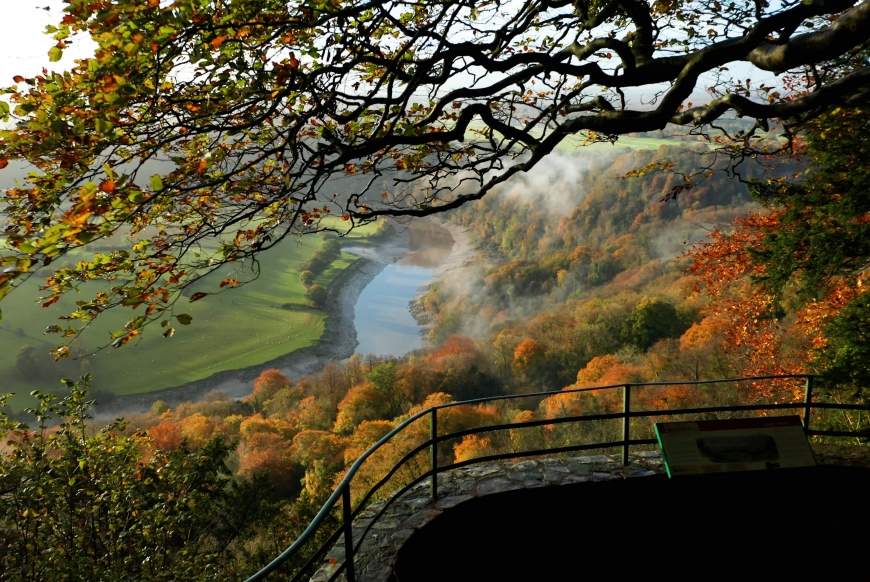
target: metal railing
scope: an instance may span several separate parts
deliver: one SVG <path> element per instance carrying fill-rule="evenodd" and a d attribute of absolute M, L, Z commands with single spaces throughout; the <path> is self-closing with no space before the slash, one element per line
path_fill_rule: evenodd
<path fill-rule="evenodd" d="M 703 381 L 647 382 L 483 398 L 434 406 L 412 416 L 397 426 L 368 449 L 352 464 L 339 484 L 312 521 L 295 542 L 264 568 L 249 578 L 248 582 L 263 580 L 300 552 L 311 541 L 341 501 L 341 524 L 308 558 L 291 579 L 302 580 L 321 564 L 326 554 L 343 535 L 345 560 L 331 576 L 333 581 L 343 574 L 349 582 L 355 582 L 353 558 L 371 528 L 396 499 L 416 484 L 430 478 L 430 495 L 434 500 L 438 494 L 438 473 L 478 463 L 500 460 L 599 449 L 621 449 L 622 464 L 628 464 L 630 447 L 657 444 L 656 438 L 632 438 L 632 420 L 655 417 L 694 416 L 727 413 L 731 415 L 764 411 L 794 411 L 802 416 L 802 423 L 807 436 L 870 438 L 870 431 L 815 430 L 810 427 L 813 410 L 870 411 L 868 405 L 819 402 L 813 402 L 813 375 L 780 375 L 736 378 Z M 505 401 L 609 390 L 622 390 L 622 410 L 618 412 L 568 416 L 521 422 L 480 426 L 446 434 L 438 434 L 439 411 L 461 406 L 476 405 Z M 621 420 L 621 439 L 616 440 L 556 446 L 494 454 L 441 466 L 438 461 L 438 444 L 481 433 L 539 427 Z M 689 386 L 696 388 L 706 385 L 772 382 L 781 382 L 789 380 L 804 381 L 802 400 L 791 402 L 759 402 L 744 404 L 670 409 L 632 410 L 632 392 L 642 388 Z M 429 439 L 412 448 L 373 486 L 363 495 L 354 507 L 350 486 L 366 460 L 399 434 L 428 415 L 429 419 Z M 428 449 L 430 467 L 393 493 L 355 540 L 352 521 L 366 508 L 368 503 L 408 462 Z"/>

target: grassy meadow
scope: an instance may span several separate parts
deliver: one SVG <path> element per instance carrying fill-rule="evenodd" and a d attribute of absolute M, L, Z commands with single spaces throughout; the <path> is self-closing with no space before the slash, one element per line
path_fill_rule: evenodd
<path fill-rule="evenodd" d="M 220 371 L 240 369 L 260 364 L 316 343 L 323 334 L 326 312 L 311 307 L 298 276 L 299 266 L 323 245 L 323 239 L 316 235 L 287 240 L 260 256 L 260 277 L 240 287 L 211 295 L 194 303 L 182 296 L 173 309 L 172 323 L 177 332 L 170 338 L 162 337 L 162 329 L 155 325 L 144 330 L 142 338 L 117 349 L 108 347 L 111 332 L 122 328 L 125 321 L 137 313 L 127 308 L 112 310 L 100 316 L 72 346 L 73 353 L 80 357 L 54 362 L 48 351 L 63 339 L 54 334 L 44 335 L 43 330 L 51 324 L 64 324 L 56 318 L 72 311 L 75 301 L 91 296 L 70 294 L 48 309 L 38 306 L 40 272 L 5 298 L 1 304 L 3 319 L 0 323 L 0 394 L 15 392 L 9 403 L 14 411 L 33 404 L 32 390 L 54 391 L 61 387 L 60 377 L 77 378 L 85 372 L 93 373 L 93 389 L 120 395 L 150 392 L 202 379 Z M 19 352 L 26 346 L 35 346 L 34 356 L 38 363 L 38 378 L 20 373 L 16 365 Z M 217 272 L 200 279 L 191 291 L 217 291 L 219 281 L 229 275 L 245 280 L 245 273 L 233 273 L 228 265 L 223 272 Z M 344 253 L 314 283 L 326 286 L 357 257 Z M 354 231 L 348 239 L 367 237 L 375 227 L 371 225 Z M 191 325 L 181 325 L 176 316 L 182 314 L 193 316 Z M 102 287 L 93 282 L 85 288 L 93 293 Z M 70 256 L 67 260 L 74 263 L 78 257 Z"/>

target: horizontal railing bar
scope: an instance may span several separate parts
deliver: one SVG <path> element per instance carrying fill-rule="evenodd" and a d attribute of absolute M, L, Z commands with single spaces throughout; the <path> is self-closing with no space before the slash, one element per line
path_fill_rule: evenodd
<path fill-rule="evenodd" d="M 502 454 L 484 456 L 443 467 L 444 470 L 453 470 L 465 467 L 470 465 L 483 463 L 489 461 L 503 460 L 521 457 L 536 456 L 541 456 L 547 454 L 555 454 L 586 450 L 623 447 L 624 443 L 623 439 L 604 443 L 592 443 L 580 445 L 569 445 L 561 447 L 556 447 L 548 449 L 541 449 L 523 452 L 502 453 Z M 629 444 L 653 444 L 657 441 L 653 439 L 639 439 L 636 441 L 629 441 Z"/>
<path fill-rule="evenodd" d="M 750 405 L 734 405 L 714 407 L 704 407 L 670 410 L 657 410 L 621 412 L 579 416 L 563 417 L 516 423 L 491 425 L 481 427 L 477 427 L 443 435 L 439 435 L 436 439 L 438 443 L 471 435 L 502 430 L 508 430 L 577 422 L 584 422 L 621 419 L 627 416 L 631 418 L 639 418 L 655 416 L 670 416 L 686 414 L 700 414 L 714 412 L 735 412 L 759 410 L 796 409 L 804 409 L 807 405 L 802 402 L 789 403 L 760 404 Z M 870 411 L 870 406 L 862 408 Z M 815 408 L 817 404 L 813 403 L 811 407 Z"/>
<path fill-rule="evenodd" d="M 837 437 L 870 438 L 870 431 L 866 430 L 860 431 L 842 431 L 820 430 L 811 429 L 806 433 L 811 436 L 828 436 Z"/>
<path fill-rule="evenodd" d="M 501 400 L 524 398 L 604 390 L 620 389 L 625 387 L 625 383 L 600 386 L 566 389 L 522 394 L 518 395 L 501 395 L 448 403 L 437 405 L 431 408 L 440 409 L 463 405 L 469 405 Z M 758 376 L 696 381 L 667 381 L 631 383 L 632 389 L 640 387 L 653 386 L 651 387 L 703 385 L 777 379 L 803 379 L 816 376 L 805 374 L 789 374 L 783 375 Z"/>
<path fill-rule="evenodd" d="M 859 410 L 870 411 L 870 405 L 854 404 L 845 404 L 822 402 L 814 402 L 810 404 L 812 408 L 830 409 L 839 410 Z"/>
<path fill-rule="evenodd" d="M 490 425 L 459 431 L 438 436 L 435 440 L 439 443 L 470 435 L 501 430 L 507 430 L 530 427 L 563 424 L 580 421 L 612 420 L 616 419 L 620 419 L 625 416 L 621 413 L 607 413 L 605 414 L 565 417 L 535 421 L 529 421 L 517 423 Z"/>

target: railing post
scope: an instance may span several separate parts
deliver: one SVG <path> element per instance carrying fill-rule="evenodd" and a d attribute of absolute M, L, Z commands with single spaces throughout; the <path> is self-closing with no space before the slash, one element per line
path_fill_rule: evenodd
<path fill-rule="evenodd" d="M 812 399 L 812 387 L 813 376 L 807 376 L 805 384 L 804 414 L 803 417 L 803 427 L 806 433 L 810 430 L 810 415 Z"/>
<path fill-rule="evenodd" d="M 630 420 L 629 414 L 630 410 L 630 384 L 626 384 L 624 387 L 623 418 L 623 451 L 622 458 L 623 465 L 627 465 L 629 461 Z"/>
<path fill-rule="evenodd" d="M 430 485 L 431 497 L 433 501 L 437 499 L 437 470 L 438 466 L 437 457 L 437 444 L 435 440 L 437 437 L 437 408 L 433 408 L 431 412 L 430 421 L 430 463 L 432 472 Z"/>
<path fill-rule="evenodd" d="M 354 559 L 352 523 L 352 515 L 350 489 L 350 483 L 348 482 L 344 490 L 342 495 L 345 556 L 345 575 L 347 582 L 355 582 Z"/>

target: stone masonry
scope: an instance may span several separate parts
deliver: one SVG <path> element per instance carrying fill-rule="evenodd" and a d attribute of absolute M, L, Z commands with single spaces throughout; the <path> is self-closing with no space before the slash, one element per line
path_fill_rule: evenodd
<path fill-rule="evenodd" d="M 386 582 L 392 572 L 400 548 L 413 534 L 443 512 L 473 498 L 507 491 L 590 482 L 642 477 L 664 473 L 660 451 L 649 451 L 631 454 L 629 465 L 623 466 L 620 459 L 604 455 L 563 458 L 548 458 L 515 462 L 503 462 L 467 467 L 438 475 L 438 499 L 433 502 L 430 496 L 430 483 L 428 479 L 418 484 L 394 501 L 381 518 L 371 526 L 355 558 L 356 579 L 360 582 Z M 311 578 L 311 582 L 327 582 L 344 561 L 343 537 L 326 556 L 327 563 Z M 355 543 L 384 505 L 385 501 L 377 501 L 361 513 L 353 526 Z"/>

